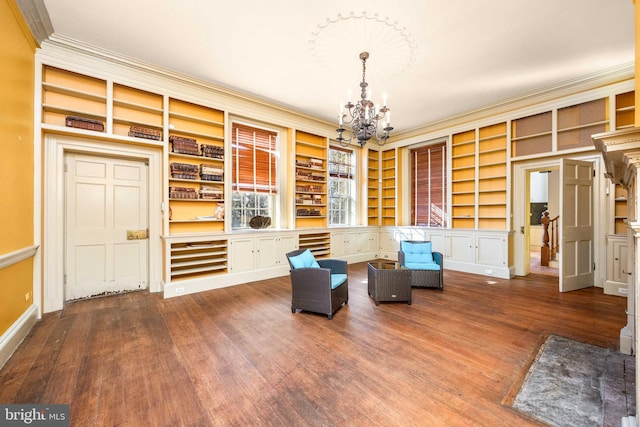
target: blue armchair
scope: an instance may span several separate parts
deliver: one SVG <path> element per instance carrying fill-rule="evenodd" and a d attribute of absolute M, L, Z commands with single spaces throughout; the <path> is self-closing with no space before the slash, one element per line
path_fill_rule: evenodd
<path fill-rule="evenodd" d="M 286 256 L 291 267 L 290 274 L 292 289 L 292 297 L 291 310 L 294 314 L 297 309 L 325 314 L 331 319 L 336 311 L 343 305 L 348 304 L 348 288 L 347 261 L 332 259 L 316 259 L 308 249 L 291 251 Z"/>
<path fill-rule="evenodd" d="M 443 258 L 441 253 L 432 251 L 432 242 L 428 241 L 419 241 L 405 240 L 400 242 L 400 249 L 398 253 L 398 261 L 402 266 L 411 270 L 412 281 L 412 287 L 436 288 L 443 291 Z"/>

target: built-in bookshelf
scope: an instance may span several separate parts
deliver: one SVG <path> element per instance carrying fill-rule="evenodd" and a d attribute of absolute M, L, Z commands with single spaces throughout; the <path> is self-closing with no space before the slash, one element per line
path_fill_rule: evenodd
<path fill-rule="evenodd" d="M 381 195 L 380 199 L 381 205 L 381 226 L 392 226 L 397 225 L 396 218 L 396 176 L 397 172 L 396 153 L 396 149 L 388 149 L 381 152 Z"/>
<path fill-rule="evenodd" d="M 552 152 L 552 111 L 546 112 L 518 119 L 512 121 L 511 141 L 512 147 L 512 157 L 519 157 Z"/>
<path fill-rule="evenodd" d="M 376 226 L 380 225 L 380 159 L 380 152 L 376 150 L 368 149 L 367 154 L 367 224 L 370 226 Z"/>
<path fill-rule="evenodd" d="M 49 66 L 44 66 L 42 73 L 42 123 L 46 125 L 65 127 L 73 127 L 80 132 L 88 131 L 93 132 L 107 132 L 107 81 Z M 77 120 L 68 119 L 73 118 Z"/>
<path fill-rule="evenodd" d="M 478 229 L 506 229 L 507 223 L 507 123 L 502 123 L 484 127 L 478 129 Z"/>
<path fill-rule="evenodd" d="M 114 135 L 139 137 L 154 140 L 163 140 L 164 125 L 163 121 L 164 103 L 164 97 L 161 95 L 113 83 L 113 118 L 112 131 Z M 144 129 L 144 132 L 136 132 L 135 129 Z"/>
<path fill-rule="evenodd" d="M 615 100 L 615 126 L 616 130 L 623 130 L 635 127 L 635 91 L 628 92 L 616 95 Z M 614 190 L 614 234 L 627 234 L 627 219 L 628 211 L 627 206 L 628 202 L 627 190 L 623 188 L 621 184 L 616 184 Z"/>
<path fill-rule="evenodd" d="M 323 227 L 327 226 L 327 165 L 328 143 L 327 138 L 300 131 L 295 131 L 295 208 L 296 228 Z"/>
<path fill-rule="evenodd" d="M 628 213 L 627 208 L 627 190 L 623 188 L 621 184 L 616 184 L 614 188 L 614 234 L 627 234 L 627 217 Z"/>
<path fill-rule="evenodd" d="M 222 111 L 175 99 L 169 99 L 169 151 L 168 155 L 169 177 L 168 181 L 169 201 L 169 234 L 184 233 L 224 231 L 224 115 Z"/>
<path fill-rule="evenodd" d="M 632 91 L 616 95 L 615 100 L 615 108 L 616 130 L 620 130 L 635 127 L 635 91 Z"/>
<path fill-rule="evenodd" d="M 567 107 L 561 108 L 557 110 L 557 149 L 562 150 L 586 147 L 593 148 L 593 142 L 591 135 L 608 131 L 608 124 L 607 113 L 608 107 L 607 98 L 599 99 Z"/>
<path fill-rule="evenodd" d="M 476 184 L 476 129 L 452 135 L 451 154 L 452 161 L 451 172 L 451 182 L 452 202 L 451 223 L 453 228 L 475 228 Z"/>

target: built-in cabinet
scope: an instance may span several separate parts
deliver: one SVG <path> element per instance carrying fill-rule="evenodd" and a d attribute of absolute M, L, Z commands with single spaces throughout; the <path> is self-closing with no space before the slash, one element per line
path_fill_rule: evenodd
<path fill-rule="evenodd" d="M 326 258 L 330 256 L 331 252 L 330 246 L 331 242 L 331 234 L 328 232 L 311 232 L 309 233 L 300 233 L 299 238 L 299 249 L 309 249 L 315 258 Z"/>
<path fill-rule="evenodd" d="M 183 237 L 164 241 L 165 251 L 165 257 L 169 260 L 165 264 L 164 280 L 166 283 L 179 281 L 189 279 L 194 279 L 206 277 L 215 274 L 222 274 L 228 272 L 228 243 L 226 239 L 218 239 L 209 237 L 208 239 L 196 239 Z"/>
<path fill-rule="evenodd" d="M 379 250 L 379 232 L 375 229 L 366 228 L 368 229 L 354 230 L 332 231 L 331 236 L 331 257 L 350 257 L 357 255 L 366 254 L 370 256 L 376 254 Z"/>
<path fill-rule="evenodd" d="M 510 232 L 498 230 L 459 230 L 413 227 L 382 227 L 379 232 L 380 258 L 397 260 L 397 253 L 399 249 L 399 241 L 406 240 L 432 241 L 433 250 L 443 254 L 445 268 L 460 271 L 503 278 L 508 278 L 513 276 L 508 257 L 508 241 Z"/>
<path fill-rule="evenodd" d="M 229 250 L 231 255 L 231 259 L 229 271 L 235 273 L 264 269 L 275 267 L 288 266 L 288 262 L 286 258 L 286 253 L 298 249 L 298 237 L 296 234 L 270 235 L 235 237 L 229 239 Z"/>
<path fill-rule="evenodd" d="M 625 234 L 607 235 L 607 269 L 606 280 L 604 286 L 604 293 L 614 295 L 627 296 L 628 292 L 628 282 L 630 269 L 628 263 L 628 238 L 626 232 Z"/>

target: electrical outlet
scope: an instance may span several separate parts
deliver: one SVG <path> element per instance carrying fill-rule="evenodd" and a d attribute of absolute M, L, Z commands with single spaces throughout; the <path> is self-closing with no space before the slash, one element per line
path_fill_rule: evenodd
<path fill-rule="evenodd" d="M 493 273 L 493 270 L 489 269 L 485 269 L 485 274 L 490 275 L 494 274 Z"/>
<path fill-rule="evenodd" d="M 175 289 L 175 293 L 178 294 L 184 293 L 184 287 L 178 287 Z"/>
<path fill-rule="evenodd" d="M 25 301 L 27 301 L 28 302 L 30 298 L 30 292 L 26 292 L 28 293 L 25 293 Z"/>

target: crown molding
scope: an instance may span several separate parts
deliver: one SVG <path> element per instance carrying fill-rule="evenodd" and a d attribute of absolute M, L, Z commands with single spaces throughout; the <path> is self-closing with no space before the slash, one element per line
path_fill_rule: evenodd
<path fill-rule="evenodd" d="M 47 10 L 43 0 L 15 0 L 33 36 L 39 45 L 40 44 L 54 33 L 54 29 Z"/>
<path fill-rule="evenodd" d="M 395 135 L 394 140 L 396 141 L 446 128 L 451 128 L 493 117 L 504 115 L 510 112 L 557 100 L 564 97 L 633 79 L 635 75 L 635 61 L 627 63 L 596 72 L 535 91 L 487 105 L 406 131 L 401 134 Z"/>

